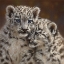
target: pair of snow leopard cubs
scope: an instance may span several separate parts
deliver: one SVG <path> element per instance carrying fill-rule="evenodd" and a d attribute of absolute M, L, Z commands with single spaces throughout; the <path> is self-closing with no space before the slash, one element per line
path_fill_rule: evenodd
<path fill-rule="evenodd" d="M 63 54 L 64 50 L 64 43 L 63 38 L 60 34 L 55 23 L 50 21 L 51 20 L 40 18 L 39 19 L 39 15 L 40 9 L 38 7 L 34 7 L 22 6 L 16 6 L 16 7 L 9 5 L 8 7 L 7 5 L 6 12 L 6 19 L 7 21 L 5 25 L 3 25 L 5 26 L 1 28 L 0 33 L 0 64 L 64 64 L 64 52 Z"/>

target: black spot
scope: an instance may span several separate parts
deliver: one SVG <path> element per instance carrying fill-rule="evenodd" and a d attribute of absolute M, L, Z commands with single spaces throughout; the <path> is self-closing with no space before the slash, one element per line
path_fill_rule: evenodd
<path fill-rule="evenodd" d="M 5 34 L 8 34 L 8 32 L 4 31 Z"/>
<path fill-rule="evenodd" d="M 1 59 L 1 62 L 4 62 L 4 59 Z"/>
<path fill-rule="evenodd" d="M 31 62 L 27 63 L 30 64 L 34 64 Z"/>
<path fill-rule="evenodd" d="M 4 39 L 2 39 L 1 42 L 4 42 Z"/>
<path fill-rule="evenodd" d="M 31 58 L 32 57 L 34 53 L 33 50 L 31 50 L 27 51 L 31 54 Z"/>
<path fill-rule="evenodd" d="M 51 49 L 49 47 L 48 51 L 49 53 Z"/>
<path fill-rule="evenodd" d="M 1 49 L 0 52 L 1 53 L 2 53 Z"/>
<path fill-rule="evenodd" d="M 17 62 L 17 58 L 16 56 L 16 60 Z"/>
<path fill-rule="evenodd" d="M 50 57 L 53 57 L 55 55 L 51 54 Z"/>
<path fill-rule="evenodd" d="M 21 31 L 20 29 L 18 32 L 19 34 L 23 32 Z M 21 39 L 22 39 L 22 38 L 21 37 Z"/>
<path fill-rule="evenodd" d="M 20 39 L 24 41 L 26 40 L 23 38 L 18 38 Z"/>
<path fill-rule="evenodd" d="M 26 53 L 24 56 L 25 57 L 27 57 Z"/>
<path fill-rule="evenodd" d="M 27 58 L 27 61 L 31 60 L 29 59 L 31 58 Z"/>
<path fill-rule="evenodd" d="M 22 48 L 25 46 L 21 45 L 21 49 Z"/>
<path fill-rule="evenodd" d="M 61 55 L 61 59 L 64 59 L 64 55 Z"/>
<path fill-rule="evenodd" d="M 38 17 L 38 19 L 41 19 L 41 17 Z"/>
<path fill-rule="evenodd" d="M 9 54 L 9 52 L 7 51 L 8 56 Z"/>
<path fill-rule="evenodd" d="M 36 52 L 38 52 L 43 56 L 44 55 L 42 49 L 41 49 Z"/>
<path fill-rule="evenodd" d="M 59 64 L 61 64 L 60 60 L 58 59 Z"/>
<path fill-rule="evenodd" d="M 38 52 L 42 52 L 42 49 L 38 50 L 36 51 Z"/>
<path fill-rule="evenodd" d="M 26 44 L 22 45 L 21 46 L 22 49 L 24 47 L 28 45 Z"/>
<path fill-rule="evenodd" d="M 10 57 L 10 61 L 13 62 L 11 58 Z"/>
<path fill-rule="evenodd" d="M 55 42 L 52 43 L 55 44 Z"/>
<path fill-rule="evenodd" d="M 31 57 L 32 57 L 34 53 L 31 53 Z"/>
<path fill-rule="evenodd" d="M 12 37 L 11 34 L 11 33 L 9 33 L 9 38 L 14 38 L 16 37 Z"/>
<path fill-rule="evenodd" d="M 6 60 L 10 60 L 9 59 L 6 55 Z"/>
<path fill-rule="evenodd" d="M 57 47 L 55 45 L 52 51 L 57 50 Z"/>
<path fill-rule="evenodd" d="M 2 53 L 0 53 L 0 57 L 2 57 Z"/>
<path fill-rule="evenodd" d="M 6 64 L 10 64 L 7 62 L 3 63 Z"/>
<path fill-rule="evenodd" d="M 24 44 L 24 46 L 27 46 L 27 44 Z"/>
<path fill-rule="evenodd" d="M 62 48 L 58 51 L 61 53 L 64 52 L 64 48 Z"/>
<path fill-rule="evenodd" d="M 46 60 L 49 61 L 51 59 L 49 58 Z"/>
<path fill-rule="evenodd" d="M 7 30 L 9 30 L 9 27 L 7 27 Z"/>
<path fill-rule="evenodd" d="M 4 43 L 10 46 L 11 44 L 8 43 L 10 42 L 6 42 Z"/>
<path fill-rule="evenodd" d="M 0 45 L 0 49 L 1 48 L 4 46 Z"/>
<path fill-rule="evenodd" d="M 55 53 L 53 53 L 53 55 L 58 55 Z"/>
<path fill-rule="evenodd" d="M 45 44 L 42 45 L 45 47 Z"/>
<path fill-rule="evenodd" d="M 56 61 L 56 59 L 52 59 L 52 61 Z"/>
<path fill-rule="evenodd" d="M 44 55 L 42 51 L 40 54 L 43 55 Z"/>
<path fill-rule="evenodd" d="M 30 50 L 27 52 L 31 53 L 34 51 Z"/>

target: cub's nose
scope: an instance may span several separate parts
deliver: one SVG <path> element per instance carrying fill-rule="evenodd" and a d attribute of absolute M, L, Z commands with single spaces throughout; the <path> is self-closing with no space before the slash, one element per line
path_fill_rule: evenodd
<path fill-rule="evenodd" d="M 21 29 L 25 32 L 29 29 Z"/>

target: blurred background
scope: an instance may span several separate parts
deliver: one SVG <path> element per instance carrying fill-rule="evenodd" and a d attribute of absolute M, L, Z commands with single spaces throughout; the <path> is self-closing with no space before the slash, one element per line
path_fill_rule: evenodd
<path fill-rule="evenodd" d="M 41 11 L 40 13 L 40 17 L 49 19 L 50 20 L 56 23 L 58 27 L 59 30 L 64 37 L 64 0 L 0 0 L 0 28 L 4 25 L 5 21 L 5 16 L 6 10 L 5 10 L 7 5 L 15 5 L 13 6 L 19 5 L 23 5 L 32 6 L 36 6 L 40 7 Z"/>

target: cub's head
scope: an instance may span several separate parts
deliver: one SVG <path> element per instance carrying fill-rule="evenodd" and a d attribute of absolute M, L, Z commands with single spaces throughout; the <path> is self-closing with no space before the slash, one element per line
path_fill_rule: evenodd
<path fill-rule="evenodd" d="M 36 30 L 34 30 L 36 31 L 32 33 L 28 38 L 30 42 L 29 45 L 29 47 L 33 47 L 32 48 L 44 45 L 48 45 L 53 44 L 55 36 L 57 35 L 57 27 L 55 23 L 45 19 L 46 20 L 40 20 L 40 23 L 39 21 L 38 26 Z"/>
<path fill-rule="evenodd" d="M 38 18 L 40 10 L 38 7 L 33 7 L 21 6 L 17 6 L 15 7 L 11 5 L 9 5 L 8 7 L 7 5 L 6 12 L 6 19 L 9 24 L 10 29 L 13 35 L 14 32 L 15 36 L 19 35 L 17 36 L 19 37 L 20 35 L 20 37 L 24 36 L 24 37 L 28 35 L 28 31 L 29 32 L 35 28 L 35 24 Z"/>

